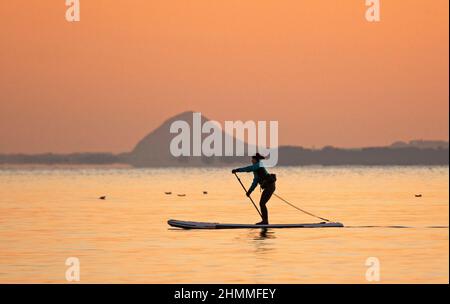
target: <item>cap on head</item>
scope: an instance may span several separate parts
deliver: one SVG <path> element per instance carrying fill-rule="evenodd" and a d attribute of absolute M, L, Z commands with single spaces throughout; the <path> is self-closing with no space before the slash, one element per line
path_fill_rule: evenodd
<path fill-rule="evenodd" d="M 256 159 L 254 160 L 259 161 L 264 159 L 266 158 L 258 153 L 256 153 L 253 157 L 252 155 L 252 159 Z"/>

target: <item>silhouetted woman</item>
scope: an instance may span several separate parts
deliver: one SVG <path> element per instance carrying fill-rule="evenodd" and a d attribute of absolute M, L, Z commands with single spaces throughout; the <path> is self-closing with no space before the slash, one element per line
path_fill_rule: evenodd
<path fill-rule="evenodd" d="M 269 224 L 268 215 L 268 211 L 266 205 L 271 197 L 275 190 L 275 186 L 276 178 L 275 174 L 269 174 L 260 161 L 266 158 L 258 153 L 256 155 L 252 156 L 252 165 L 245 167 L 234 169 L 232 171 L 233 174 L 239 172 L 253 172 L 254 176 L 253 182 L 245 195 L 249 196 L 251 194 L 258 184 L 260 185 L 263 190 L 260 200 L 260 208 L 262 216 L 262 221 L 256 224 L 258 225 Z"/>

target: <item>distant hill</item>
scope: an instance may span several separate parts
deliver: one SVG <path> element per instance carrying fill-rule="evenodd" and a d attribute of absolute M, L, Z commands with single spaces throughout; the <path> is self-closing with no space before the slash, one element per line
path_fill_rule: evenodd
<path fill-rule="evenodd" d="M 135 167 L 192 167 L 215 166 L 230 166 L 237 163 L 241 164 L 248 163 L 248 157 L 207 157 L 203 156 L 175 157 L 171 155 L 169 148 L 171 140 L 176 135 L 170 133 L 170 125 L 177 120 L 186 121 L 190 126 L 192 133 L 192 123 L 193 111 L 187 111 L 166 120 L 161 125 L 139 141 L 132 151 L 120 154 L 104 153 L 42 154 L 35 155 L 15 154 L 0 154 L 0 164 L 105 164 L 128 164 Z M 445 141 L 414 140 L 409 142 L 396 142 L 389 146 L 383 147 L 371 147 L 356 149 L 342 149 L 328 146 L 322 149 L 311 149 L 295 146 L 283 146 L 279 147 L 278 165 L 283 166 L 306 165 L 449 165 L 449 143 Z M 222 138 L 231 136 L 222 131 Z M 201 116 L 202 123 L 210 119 Z M 207 135 L 202 134 L 202 141 Z"/>
<path fill-rule="evenodd" d="M 187 111 L 168 119 L 142 139 L 137 144 L 133 150 L 125 155 L 126 161 L 130 164 L 137 167 L 151 167 L 172 166 L 195 167 L 209 165 L 223 165 L 241 161 L 242 157 L 208 157 L 202 156 L 198 157 L 175 157 L 170 154 L 170 143 L 176 134 L 170 134 L 170 125 L 175 121 L 181 120 L 189 123 L 192 139 L 193 125 L 193 111 Z M 201 115 L 201 123 L 210 120 Z M 231 136 L 222 131 L 222 138 Z M 201 136 L 202 142 L 208 135 L 203 133 Z M 224 155 L 224 147 L 222 147 L 222 155 Z M 192 142 L 190 150 L 192 156 Z"/>

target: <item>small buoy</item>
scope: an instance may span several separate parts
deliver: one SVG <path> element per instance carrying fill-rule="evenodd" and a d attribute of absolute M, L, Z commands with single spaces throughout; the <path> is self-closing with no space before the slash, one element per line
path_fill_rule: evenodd
<path fill-rule="evenodd" d="M 106 199 L 106 196 L 100 196 L 99 199 L 104 200 Z"/>
<path fill-rule="evenodd" d="M 171 195 L 173 193 L 171 192 L 165 192 L 166 195 Z"/>
<path fill-rule="evenodd" d="M 180 197 L 183 197 L 187 195 L 185 194 L 176 194 Z"/>
<path fill-rule="evenodd" d="M 415 194 L 415 197 L 419 198 L 422 197 L 422 194 Z"/>
<path fill-rule="evenodd" d="M 207 191 L 203 191 L 203 195 L 204 193 L 205 195 L 209 193 Z"/>

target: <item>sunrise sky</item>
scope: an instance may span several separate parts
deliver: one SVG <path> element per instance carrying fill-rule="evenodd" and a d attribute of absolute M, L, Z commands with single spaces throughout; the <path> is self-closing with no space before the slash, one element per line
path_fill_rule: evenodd
<path fill-rule="evenodd" d="M 131 150 L 137 141 L 168 118 L 186 110 L 197 110 L 214 120 L 279 120 L 280 143 L 316 147 L 327 145 L 346 147 L 385 145 L 397 140 L 426 139 L 449 140 L 448 0 L 413 0 L 403 1 L 381 0 L 381 23 L 370 23 L 365 20 L 365 0 L 191 0 L 81 0 L 81 22 L 70 23 L 65 20 L 65 0 L 43 0 L 39 1 L 0 1 L 0 153 L 22 152 L 27 153 L 52 152 L 101 151 L 121 152 Z"/>

